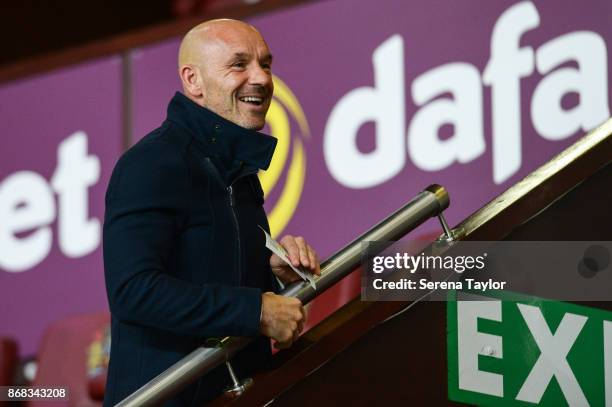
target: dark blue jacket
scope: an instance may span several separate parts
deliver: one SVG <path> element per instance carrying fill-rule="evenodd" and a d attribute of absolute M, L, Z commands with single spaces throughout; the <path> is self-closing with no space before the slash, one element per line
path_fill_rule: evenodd
<path fill-rule="evenodd" d="M 112 318 L 110 360 L 104 405 L 114 405 L 212 337 L 233 336 L 259 336 L 257 340 L 237 356 L 233 364 L 239 376 L 249 375 L 255 367 L 263 365 L 271 353 L 269 339 L 259 335 L 262 292 L 278 290 L 269 265 L 270 252 L 265 248 L 265 237 L 259 226 L 269 229 L 263 207 L 263 193 L 256 172 L 268 168 L 276 143 L 275 138 L 239 127 L 177 93 L 170 102 L 166 121 L 123 154 L 116 165 L 108 186 L 103 240 L 106 286 Z M 218 395 L 230 381 L 227 371 L 221 365 L 166 405 L 197 405 Z"/>

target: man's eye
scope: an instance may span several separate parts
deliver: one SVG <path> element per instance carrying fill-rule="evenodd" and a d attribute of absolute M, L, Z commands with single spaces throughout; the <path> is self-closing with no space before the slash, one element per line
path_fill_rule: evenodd
<path fill-rule="evenodd" d="M 232 64 L 233 67 L 242 68 L 244 68 L 246 66 L 245 62 L 241 62 L 243 61 L 239 62 L 236 62 Z"/>

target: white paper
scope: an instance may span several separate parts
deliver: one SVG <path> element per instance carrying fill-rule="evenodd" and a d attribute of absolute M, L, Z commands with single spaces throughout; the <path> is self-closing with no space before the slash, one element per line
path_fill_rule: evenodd
<path fill-rule="evenodd" d="M 266 240 L 266 247 L 270 250 L 289 265 L 293 271 L 301 277 L 305 281 L 309 282 L 311 287 L 316 290 L 316 286 L 315 281 L 311 274 L 303 271 L 293 266 L 287 255 L 287 253 L 285 249 L 267 233 L 263 227 L 259 226 L 265 234 Z"/>

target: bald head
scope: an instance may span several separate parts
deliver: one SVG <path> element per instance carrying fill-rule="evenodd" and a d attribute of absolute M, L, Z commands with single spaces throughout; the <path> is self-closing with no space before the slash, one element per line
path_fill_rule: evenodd
<path fill-rule="evenodd" d="M 179 49 L 178 62 L 179 69 L 182 65 L 189 64 L 200 64 L 211 47 L 218 46 L 223 46 L 224 39 L 230 41 L 233 34 L 240 33 L 255 35 L 261 37 L 258 31 L 252 26 L 242 21 L 230 19 L 217 19 L 204 22 L 192 28 L 183 38 Z"/>
<path fill-rule="evenodd" d="M 179 51 L 178 62 L 179 74 L 185 95 L 198 104 L 244 127 L 255 129 L 261 129 L 265 123 L 265 115 L 268 109 L 273 89 L 271 73 L 272 57 L 266 43 L 260 33 L 252 26 L 241 21 L 229 19 L 218 19 L 205 22 L 191 29 L 182 40 Z"/>

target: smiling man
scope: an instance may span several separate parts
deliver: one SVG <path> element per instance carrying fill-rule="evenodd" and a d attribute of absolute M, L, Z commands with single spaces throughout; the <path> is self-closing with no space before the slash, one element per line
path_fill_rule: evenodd
<path fill-rule="evenodd" d="M 265 364 L 271 353 L 269 337 L 279 348 L 290 346 L 302 330 L 305 320 L 304 310 L 299 300 L 276 295 L 278 285 L 275 276 L 285 284 L 299 278 L 282 260 L 265 249 L 265 237 L 259 226 L 269 230 L 263 205 L 263 193 L 256 172 L 269 166 L 276 143 L 275 139 L 261 133 L 273 91 L 271 68 L 272 55 L 257 29 L 240 21 L 223 19 L 206 22 L 192 29 L 183 39 L 179 53 L 179 72 L 184 94 L 177 92 L 170 102 L 166 120 L 123 155 L 115 167 L 107 190 L 104 232 L 104 255 L 106 286 L 112 318 L 110 362 L 104 404 L 109 406 L 117 403 L 211 338 L 227 336 L 250 336 L 258 338 L 234 358 L 233 364 L 238 376 L 245 376 Z M 231 382 L 228 372 L 223 367 L 213 370 L 165 405 L 198 405 L 217 396 Z M 285 236 L 281 241 L 292 263 L 321 274 L 316 253 L 301 237 Z"/>

